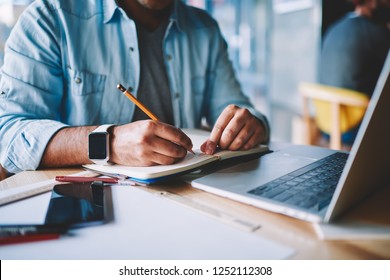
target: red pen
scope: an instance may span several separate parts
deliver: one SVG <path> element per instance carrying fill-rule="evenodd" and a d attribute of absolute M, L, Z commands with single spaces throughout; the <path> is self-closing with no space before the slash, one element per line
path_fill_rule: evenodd
<path fill-rule="evenodd" d="M 86 183 L 98 181 L 105 183 L 114 184 L 131 185 L 135 185 L 135 182 L 131 181 L 132 180 L 125 180 L 121 179 L 115 178 L 108 177 L 110 178 L 103 177 L 105 178 L 100 177 L 96 178 L 97 177 L 90 177 L 70 176 L 57 176 L 56 175 L 55 180 L 61 182 L 80 183 Z"/>
<path fill-rule="evenodd" d="M 29 242 L 46 240 L 57 239 L 63 234 L 67 232 L 67 228 L 65 226 L 45 225 L 0 225 L 0 246 L 5 245 L 19 243 Z"/>
<path fill-rule="evenodd" d="M 49 240 L 58 239 L 61 235 L 56 233 L 52 233 L 50 234 L 38 234 L 22 236 L 14 236 L 4 237 L 0 237 L 0 245 L 7 245 L 20 243 L 33 242 L 38 241 Z"/>

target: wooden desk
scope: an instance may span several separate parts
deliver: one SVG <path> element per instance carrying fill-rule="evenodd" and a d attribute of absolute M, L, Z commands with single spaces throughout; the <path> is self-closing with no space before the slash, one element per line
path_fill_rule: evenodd
<path fill-rule="evenodd" d="M 247 231 L 253 231 L 253 234 L 265 237 L 296 249 L 297 253 L 292 257 L 295 259 L 390 259 L 390 240 L 365 240 L 343 241 L 325 241 L 319 240 L 315 233 L 311 224 L 281 215 L 266 211 L 192 188 L 189 184 L 182 182 L 178 182 L 173 184 L 142 188 L 144 191 L 159 193 L 174 201 L 197 209 L 207 215 L 210 215 L 216 218 Z M 74 168 L 72 169 L 54 169 L 42 171 L 28 171 L 20 173 L 0 182 L 0 190 L 21 186 L 28 183 L 29 184 L 54 178 L 55 175 L 65 175 L 75 173 L 81 171 L 81 169 Z"/>

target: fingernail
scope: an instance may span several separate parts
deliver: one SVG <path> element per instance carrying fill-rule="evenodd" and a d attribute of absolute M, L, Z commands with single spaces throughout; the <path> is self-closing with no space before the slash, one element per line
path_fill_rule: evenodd
<path fill-rule="evenodd" d="M 206 150 L 206 154 L 210 154 L 210 155 L 214 153 L 215 151 L 216 145 L 212 142 L 211 141 L 207 143 Z"/>

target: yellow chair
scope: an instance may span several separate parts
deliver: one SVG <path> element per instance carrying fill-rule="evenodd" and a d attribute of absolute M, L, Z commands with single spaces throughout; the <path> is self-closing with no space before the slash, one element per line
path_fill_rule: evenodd
<path fill-rule="evenodd" d="M 369 97 L 362 93 L 356 91 L 313 83 L 300 83 L 299 87 L 299 91 L 303 101 L 303 115 L 306 132 L 306 144 L 311 145 L 316 145 L 319 133 L 312 132 L 320 130 L 330 135 L 329 148 L 339 150 L 342 148 L 341 134 L 357 126 L 361 121 L 364 115 L 369 102 Z M 311 117 L 309 105 L 311 101 L 314 105 L 315 113 L 314 117 Z M 317 128 L 313 128 L 314 124 Z"/>

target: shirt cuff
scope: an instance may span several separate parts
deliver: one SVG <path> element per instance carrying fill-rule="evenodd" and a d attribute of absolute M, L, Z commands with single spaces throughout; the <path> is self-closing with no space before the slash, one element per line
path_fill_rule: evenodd
<path fill-rule="evenodd" d="M 19 133 L 15 135 L 13 140 L 9 145 L 3 167 L 9 172 L 14 173 L 20 172 L 26 170 L 36 170 L 39 166 L 42 157 L 49 141 L 58 130 L 68 126 L 68 125 L 56 121 L 48 120 L 32 120 L 22 127 Z"/>

